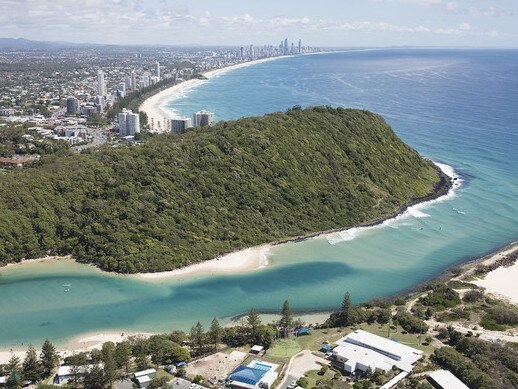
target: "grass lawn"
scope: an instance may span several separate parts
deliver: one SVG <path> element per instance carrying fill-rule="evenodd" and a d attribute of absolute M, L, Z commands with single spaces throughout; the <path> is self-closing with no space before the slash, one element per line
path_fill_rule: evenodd
<path fill-rule="evenodd" d="M 332 328 L 328 329 L 323 329 L 313 330 L 310 335 L 300 335 L 302 336 L 292 338 L 299 344 L 302 349 L 308 349 L 314 351 L 318 351 L 324 341 L 332 342 L 344 336 L 344 335 L 349 332 L 339 328 Z"/>
<path fill-rule="evenodd" d="M 320 375 L 318 370 L 313 370 L 305 373 L 304 376 L 308 379 L 309 383 L 308 388 L 312 388 L 316 386 L 316 382 L 319 380 L 329 380 L 333 379 L 334 375 L 334 371 L 330 370 L 327 371 L 324 375 Z"/>
<path fill-rule="evenodd" d="M 278 340 L 273 343 L 271 347 L 267 351 L 265 356 L 276 359 L 284 359 L 289 358 L 301 351 L 302 349 L 301 345 L 294 339 L 281 339 L 283 340 Z"/>

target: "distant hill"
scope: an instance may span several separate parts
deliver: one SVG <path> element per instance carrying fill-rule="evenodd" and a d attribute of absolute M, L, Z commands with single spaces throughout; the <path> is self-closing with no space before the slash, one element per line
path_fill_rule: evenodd
<path fill-rule="evenodd" d="M 103 269 L 120 272 L 164 271 L 207 259 L 242 248 L 366 222 L 389 215 L 410 202 L 435 193 L 440 178 L 434 166 L 401 141 L 380 116 L 366 111 L 315 107 L 219 123 L 208 129 L 194 129 L 180 135 L 158 135 L 138 147 L 105 148 L 88 154 L 44 158 L 42 165 L 4 175 L 0 181 L 0 263 L 6 263 L 51 254 L 73 254 L 79 261 L 96 264 Z"/>
<path fill-rule="evenodd" d="M 67 42 L 59 42 L 39 41 L 29 40 L 21 38 L 0 38 L 0 50 L 36 50 L 56 48 L 68 48 L 75 47 L 94 46 L 92 45 L 79 44 Z"/>

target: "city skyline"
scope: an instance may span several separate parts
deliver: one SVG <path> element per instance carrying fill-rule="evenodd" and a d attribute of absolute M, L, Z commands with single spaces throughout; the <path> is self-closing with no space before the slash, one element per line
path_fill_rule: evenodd
<path fill-rule="evenodd" d="M 286 36 L 296 45 L 299 38 L 307 45 L 333 47 L 374 46 L 451 46 L 518 47 L 518 3 L 508 0 L 364 0 L 305 2 L 286 0 L 280 3 L 267 0 L 260 5 L 230 0 L 216 2 L 175 0 L 111 1 L 89 0 L 77 8 L 68 0 L 57 0 L 51 3 L 28 0 L 22 1 L 0 0 L 0 37 L 55 41 L 68 41 L 78 43 L 192 45 L 262 45 L 266 41 L 275 41 L 277 36 Z"/>

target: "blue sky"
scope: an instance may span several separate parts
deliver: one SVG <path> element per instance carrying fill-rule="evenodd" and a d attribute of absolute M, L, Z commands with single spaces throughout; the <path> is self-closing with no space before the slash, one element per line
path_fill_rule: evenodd
<path fill-rule="evenodd" d="M 61 0 L 0 0 L 0 37 L 21 37 L 29 39 L 123 44 L 232 45 L 277 43 L 285 37 L 294 40 L 302 39 L 304 44 L 316 46 L 385 46 L 400 45 L 435 46 L 518 47 L 518 0 L 287 0 Z"/>

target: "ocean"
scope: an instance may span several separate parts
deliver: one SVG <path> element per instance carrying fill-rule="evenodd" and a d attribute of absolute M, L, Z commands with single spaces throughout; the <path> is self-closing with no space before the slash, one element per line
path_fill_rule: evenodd
<path fill-rule="evenodd" d="M 452 193 L 445 198 L 418 206 L 395 219 L 376 227 L 355 229 L 321 238 L 276 246 L 268 253 L 270 266 L 260 271 L 240 275 L 192 278 L 158 283 L 150 283 L 102 273 L 88 266 L 65 263 L 47 267 L 45 271 L 36 273 L 33 265 L 0 270 L 0 346 L 18 347 L 29 342 L 37 344 L 47 337 L 59 344 L 80 333 L 116 330 L 151 331 L 188 330 L 197 320 L 207 325 L 214 316 L 224 320 L 253 308 L 266 311 L 279 310 L 285 298 L 297 310 L 325 310 L 339 306 L 343 294 L 348 290 L 356 303 L 377 297 L 397 294 L 435 277 L 450 266 L 490 252 L 518 239 L 518 50 L 388 49 L 340 52 L 284 58 L 230 71 L 205 82 L 168 103 L 169 109 L 188 116 L 201 109 L 213 111 L 219 121 L 285 110 L 292 106 L 330 105 L 367 109 L 382 115 L 400 137 L 423 155 L 454 170 L 459 178 Z"/>

